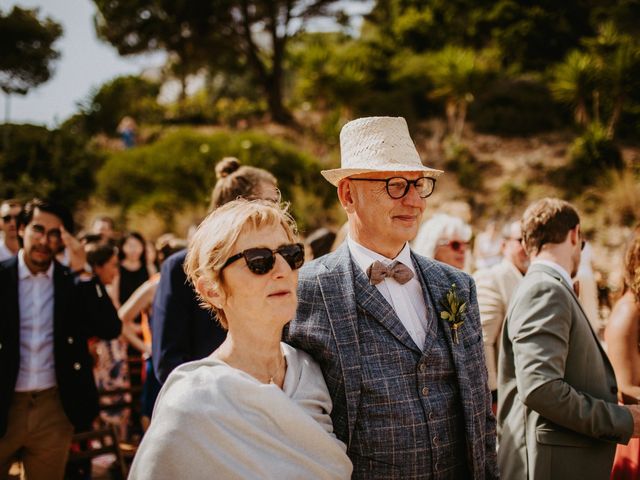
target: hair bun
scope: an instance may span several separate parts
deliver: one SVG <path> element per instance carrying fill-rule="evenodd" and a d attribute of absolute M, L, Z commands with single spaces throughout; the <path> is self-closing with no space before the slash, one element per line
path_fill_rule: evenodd
<path fill-rule="evenodd" d="M 215 167 L 216 177 L 218 179 L 223 178 L 229 175 L 238 170 L 240 166 L 239 160 L 234 157 L 226 157 L 221 160 L 218 163 Z"/>

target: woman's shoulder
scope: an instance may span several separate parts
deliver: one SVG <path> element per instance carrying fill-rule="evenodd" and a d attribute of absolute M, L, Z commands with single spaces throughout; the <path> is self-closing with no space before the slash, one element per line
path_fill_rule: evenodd
<path fill-rule="evenodd" d="M 287 363 L 287 369 L 292 368 L 298 370 L 310 370 L 320 372 L 320 368 L 317 362 L 305 351 L 294 347 L 284 342 L 281 342 L 282 349 Z"/>

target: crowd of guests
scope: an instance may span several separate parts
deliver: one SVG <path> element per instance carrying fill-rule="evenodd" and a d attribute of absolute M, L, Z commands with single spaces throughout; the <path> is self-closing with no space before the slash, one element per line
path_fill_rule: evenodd
<path fill-rule="evenodd" d="M 0 244 L 0 294 L 5 310 L 0 326 L 0 478 L 18 460 L 27 479 L 63 478 L 72 434 L 101 424 L 116 425 L 120 439 L 140 443 L 129 478 L 225 478 L 403 478 L 472 479 L 640 478 L 640 228 L 635 231 L 625 255 L 623 294 L 604 323 L 593 305 L 594 288 L 581 292 L 591 277 L 584 262 L 585 242 L 576 208 L 562 200 L 545 198 L 531 204 L 520 218 L 492 224 L 475 235 L 470 224 L 456 216 L 434 211 L 421 221 L 441 171 L 423 165 L 402 118 L 372 117 L 349 122 L 341 131 L 341 168 L 320 172 L 335 187 L 348 221 L 338 232 L 324 227 L 302 238 L 279 195 L 277 179 L 269 172 L 228 157 L 218 162 L 209 213 L 187 241 L 166 234 L 152 244 L 137 232 L 116 232 L 114 220 L 102 215 L 75 236 L 71 212 L 49 200 L 5 201 L 0 207 L 4 235 Z"/>

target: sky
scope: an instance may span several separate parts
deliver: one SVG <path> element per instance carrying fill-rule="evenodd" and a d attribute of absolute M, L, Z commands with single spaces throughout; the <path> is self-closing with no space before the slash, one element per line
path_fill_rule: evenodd
<path fill-rule="evenodd" d="M 61 56 L 55 64 L 55 70 L 51 79 L 37 88 L 31 89 L 26 96 L 14 95 L 10 97 L 10 123 L 30 123 L 55 127 L 77 111 L 77 103 L 89 97 L 92 89 L 117 76 L 129 74 L 139 74 L 145 69 L 158 67 L 163 64 L 164 55 L 159 54 L 131 57 L 119 57 L 116 49 L 98 39 L 93 25 L 94 5 L 90 0 L 0 0 L 0 10 L 6 13 L 16 5 L 25 8 L 40 8 L 39 19 L 48 16 L 62 25 L 64 30 L 63 35 L 54 46 L 61 52 Z M 5 122 L 6 104 L 7 98 L 3 93 L 0 97 L 0 106 L 1 122 Z"/>
<path fill-rule="evenodd" d="M 94 28 L 93 19 L 96 9 L 92 0 L 0 0 L 0 10 L 6 13 L 16 5 L 25 8 L 39 8 L 39 18 L 50 17 L 62 25 L 64 30 L 62 37 L 53 46 L 62 54 L 56 62 L 54 72 L 49 81 L 30 90 L 26 96 L 12 95 L 9 101 L 9 123 L 29 123 L 55 127 L 63 122 L 78 110 L 77 104 L 90 96 L 93 89 L 118 76 L 130 74 L 139 74 L 148 69 L 157 69 L 164 64 L 165 55 L 161 53 L 124 57 L 119 56 L 116 49 L 109 44 L 98 39 Z M 338 3 L 350 14 L 362 14 L 370 10 L 373 2 L 369 0 L 344 0 Z M 0 123 L 6 121 L 7 96 L 0 93 Z M 313 30 L 325 30 L 327 26 L 321 22 L 314 26 Z M 354 27 L 358 28 L 360 19 L 356 19 Z M 170 96 L 171 85 L 168 86 Z"/>

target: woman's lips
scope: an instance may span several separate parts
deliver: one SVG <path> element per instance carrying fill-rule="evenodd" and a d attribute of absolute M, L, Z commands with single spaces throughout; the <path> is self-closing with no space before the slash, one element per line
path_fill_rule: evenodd
<path fill-rule="evenodd" d="M 289 290 L 281 290 L 283 291 L 278 291 L 268 295 L 270 297 L 284 297 L 290 294 L 292 292 Z"/>

